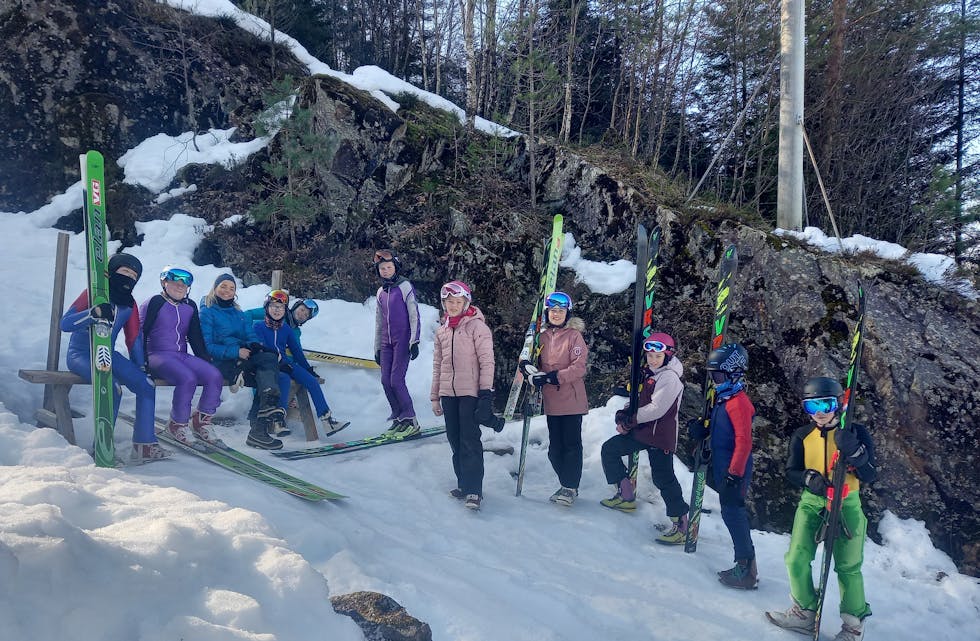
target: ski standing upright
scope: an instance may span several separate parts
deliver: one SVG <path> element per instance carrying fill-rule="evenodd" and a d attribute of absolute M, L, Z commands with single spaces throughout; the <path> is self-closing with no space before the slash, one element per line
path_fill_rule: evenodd
<path fill-rule="evenodd" d="M 532 317 L 525 335 L 525 341 L 517 362 L 530 361 L 537 367 L 539 352 L 539 336 L 545 320 L 545 298 L 555 290 L 563 237 L 563 217 L 559 214 L 554 216 L 551 238 L 545 247 L 543 271 L 541 275 L 538 293 Z M 526 388 L 524 401 L 522 438 L 515 496 L 520 496 L 522 491 L 531 416 L 541 407 L 540 391 L 528 384 L 518 365 L 505 408 L 504 421 L 512 420 L 522 388 Z"/>
<path fill-rule="evenodd" d="M 93 307 L 110 303 L 109 297 L 106 212 L 104 182 L 104 158 L 98 151 L 89 151 L 79 157 L 83 189 L 83 216 L 87 247 L 87 276 L 89 305 Z M 115 467 L 113 431 L 114 422 L 113 409 L 112 352 L 112 321 L 99 317 L 91 326 L 90 336 L 92 375 L 94 429 L 94 454 L 96 465 L 100 467 Z"/>
<path fill-rule="evenodd" d="M 841 533 L 841 508 L 845 493 L 844 489 L 847 466 L 844 462 L 837 460 L 838 451 L 835 455 L 836 463 L 833 468 L 831 486 L 827 489 L 828 501 L 824 525 L 822 529 L 823 552 L 820 579 L 817 589 L 817 604 L 814 621 L 813 640 L 818 641 L 820 630 L 822 609 L 824 604 L 828 579 L 833 557 L 834 544 Z M 863 347 L 863 328 L 865 316 L 866 302 L 865 292 L 862 284 L 858 281 L 858 317 L 855 332 L 851 342 L 851 352 L 847 374 L 842 413 L 840 419 L 840 431 L 845 432 L 850 429 L 853 415 L 851 401 L 856 390 L 857 378 Z"/>
<path fill-rule="evenodd" d="M 736 245 L 730 245 L 723 254 L 720 269 L 712 328 L 712 334 L 707 354 L 724 345 L 730 309 L 731 284 L 737 269 L 738 258 Z M 690 553 L 696 552 L 700 519 L 702 510 L 707 471 L 711 460 L 710 437 L 706 436 L 696 447 L 694 454 L 694 477 L 688 519 L 688 528 L 685 543 L 685 552 Z M 701 418 L 707 428 L 714 404 L 714 388 L 710 380 L 710 373 L 706 371 L 702 389 L 704 401 Z"/>
<path fill-rule="evenodd" d="M 638 408 L 638 396 L 645 358 L 643 347 L 644 340 L 653 332 L 653 313 L 652 309 L 656 282 L 658 277 L 661 230 L 657 226 L 648 234 L 643 224 L 637 224 L 636 280 L 634 298 L 634 310 L 629 388 L 629 403 L 630 411 L 635 419 Z M 629 477 L 634 489 L 636 488 L 639 463 L 639 451 L 630 454 Z"/>

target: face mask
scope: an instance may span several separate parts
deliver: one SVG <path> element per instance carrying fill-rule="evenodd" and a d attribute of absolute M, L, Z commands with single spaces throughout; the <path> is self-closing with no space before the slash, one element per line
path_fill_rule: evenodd
<path fill-rule="evenodd" d="M 132 277 L 117 272 L 109 275 L 109 286 L 110 300 L 117 304 L 124 304 L 128 306 L 132 306 L 132 291 L 137 281 Z"/>

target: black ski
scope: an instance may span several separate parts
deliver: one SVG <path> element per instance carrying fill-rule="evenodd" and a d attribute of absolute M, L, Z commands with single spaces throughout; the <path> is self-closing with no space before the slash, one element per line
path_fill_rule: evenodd
<path fill-rule="evenodd" d="M 817 601 L 813 637 L 814 641 L 818 641 L 820 629 L 822 608 L 825 600 L 827 583 L 836 539 L 840 533 L 840 517 L 847 465 L 837 460 L 831 476 L 833 493 L 829 496 L 826 511 L 823 545 L 823 553 L 819 586 L 817 590 Z M 858 317 L 855 332 L 851 342 L 851 352 L 846 382 L 843 407 L 840 419 L 840 428 L 841 432 L 849 430 L 853 414 L 851 401 L 856 391 L 857 377 L 861 359 L 863 344 L 863 327 L 865 318 L 866 300 L 864 288 L 858 281 Z"/>
<path fill-rule="evenodd" d="M 738 259 L 736 245 L 731 245 L 726 249 L 721 261 L 712 328 L 712 335 L 709 344 L 708 354 L 724 344 L 730 308 L 731 284 L 736 272 Z M 696 447 L 694 454 L 694 479 L 692 489 L 687 532 L 685 542 L 685 552 L 690 553 L 696 552 L 707 471 L 710 461 L 710 435 L 707 435 Z M 702 388 L 704 401 L 702 415 L 705 428 L 709 427 L 711 412 L 714 406 L 714 387 L 711 383 L 709 372 L 706 370 Z"/>
<path fill-rule="evenodd" d="M 637 227 L 637 240 L 636 277 L 630 377 L 630 411 L 634 419 L 638 410 L 638 396 L 645 360 L 643 345 L 646 339 L 653 331 L 653 304 L 655 287 L 658 275 L 661 232 L 660 227 L 655 227 L 648 235 L 645 226 L 640 223 Z M 639 451 L 630 455 L 629 474 L 632 485 L 636 488 L 639 462 Z"/>

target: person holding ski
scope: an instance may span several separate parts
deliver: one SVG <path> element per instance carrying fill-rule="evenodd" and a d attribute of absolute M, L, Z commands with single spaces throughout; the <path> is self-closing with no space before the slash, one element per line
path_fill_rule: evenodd
<path fill-rule="evenodd" d="M 865 597 L 862 564 L 867 525 L 859 494 L 861 484 L 873 482 L 877 475 L 874 446 L 866 426 L 851 423 L 846 431 L 839 428 L 844 392 L 838 380 L 826 377 L 815 377 L 808 379 L 803 388 L 803 410 L 812 420 L 795 431 L 790 439 L 786 475 L 791 483 L 803 489 L 795 513 L 789 549 L 784 557 L 789 579 L 792 604 L 786 611 L 771 611 L 766 613 L 769 620 L 776 625 L 796 632 L 813 635 L 818 597 L 813 581 L 811 564 L 815 556 L 821 527 L 824 523 L 833 466 L 840 463 L 847 466 L 840 517 L 843 529 L 848 535 L 836 537 L 833 552 L 834 566 L 840 589 L 840 612 L 843 624 L 834 641 L 862 641 L 864 634 L 864 619 L 872 614 Z"/>
<path fill-rule="evenodd" d="M 136 257 L 125 253 L 117 253 L 108 259 L 109 287 L 109 302 L 89 308 L 87 289 L 83 291 L 69 307 L 61 319 L 61 330 L 70 333 L 67 357 L 67 368 L 91 384 L 91 350 L 88 330 L 97 319 L 104 319 L 112 324 L 111 337 L 114 346 L 120 330 L 124 332 L 129 358 L 114 349 L 112 357 L 113 393 L 113 416 L 117 416 L 121 397 L 121 383 L 136 395 L 136 407 L 130 461 L 141 463 L 169 458 L 172 453 L 160 446 L 154 430 L 155 386 L 144 370 L 146 361 L 139 312 L 131 294 L 142 273 L 142 264 Z"/>
<path fill-rule="evenodd" d="M 256 396 L 250 416 L 250 430 L 246 440 L 247 445 L 261 449 L 280 449 L 283 442 L 274 437 L 285 430 L 285 412 L 280 408 L 278 379 L 279 365 L 276 353 L 265 348 L 254 331 L 252 322 L 237 304 L 237 284 L 232 274 L 224 273 L 216 278 L 211 290 L 202 298 L 200 314 L 205 344 L 224 380 L 236 391 L 243 385 L 256 388 Z"/>
<path fill-rule="evenodd" d="M 673 455 L 677 445 L 679 407 L 684 387 L 682 381 L 683 365 L 676 353 L 676 343 L 670 334 L 657 332 L 650 335 L 642 344 L 645 356 L 635 415 L 628 404 L 615 415 L 617 433 L 602 445 L 601 458 L 606 480 L 616 488 L 616 496 L 602 500 L 601 504 L 612 509 L 628 512 L 635 511 L 635 488 L 621 457 L 646 450 L 650 465 L 653 484 L 659 489 L 672 524 L 671 529 L 655 540 L 661 544 L 680 545 L 685 541 L 689 508 L 673 470 Z"/>
<path fill-rule="evenodd" d="M 710 434 L 712 472 L 719 495 L 723 520 L 733 540 L 735 564 L 733 568 L 718 573 L 720 582 L 729 587 L 740 589 L 757 589 L 758 573 L 745 499 L 750 485 L 753 464 L 752 451 L 752 426 L 755 410 L 745 391 L 745 376 L 748 366 L 748 353 L 741 344 L 731 343 L 722 346 L 709 353 L 706 367 L 714 389 L 714 400 L 707 429 L 702 418 L 693 419 L 687 423 L 692 441 L 700 442 Z"/>
<path fill-rule="evenodd" d="M 305 357 L 302 347 L 292 328 L 284 322 L 287 310 L 288 296 L 283 290 L 273 290 L 267 296 L 264 303 L 265 317 L 263 321 L 254 323 L 253 329 L 260 342 L 274 358 L 277 364 L 279 393 L 277 403 L 278 415 L 283 417 L 288 403 L 293 379 L 302 385 L 310 395 L 326 436 L 332 435 L 348 426 L 350 422 L 341 422 L 334 418 L 320 386 L 320 380 Z M 288 431 L 281 431 L 276 435 L 287 435 Z"/>
<path fill-rule="evenodd" d="M 176 439 L 190 445 L 196 438 L 214 443 L 217 439 L 212 427 L 212 418 L 219 405 L 223 382 L 221 372 L 213 365 L 204 340 L 198 308 L 187 296 L 194 279 L 188 270 L 167 266 L 160 275 L 162 292 L 145 301 L 140 308 L 149 372 L 175 386 L 167 431 Z M 191 406 L 195 390 L 198 385 L 203 387 L 196 412 L 191 417 Z M 188 345 L 194 350 L 192 355 L 188 350 Z"/>
<path fill-rule="evenodd" d="M 377 301 L 374 348 L 374 360 L 381 368 L 381 382 L 391 410 L 388 420 L 393 421 L 388 430 L 391 434 L 401 437 L 413 436 L 420 431 L 412 400 L 406 384 L 406 378 L 409 361 L 417 358 L 419 351 L 420 329 L 420 316 L 414 287 L 401 273 L 401 264 L 398 258 L 391 250 L 384 249 L 374 252 L 374 266 L 382 283 L 377 292 Z"/>
<path fill-rule="evenodd" d="M 504 421 L 492 413 L 494 371 L 495 367 L 492 334 L 481 311 L 472 304 L 472 292 L 464 282 L 454 280 L 441 286 L 440 295 L 444 312 L 443 322 L 435 333 L 432 381 L 430 397 L 433 413 L 437 416 L 445 415 L 446 431 L 452 452 L 452 462 L 458 485 L 449 493 L 454 497 L 465 501 L 465 508 L 480 510 L 484 469 L 480 424 L 491 426 L 499 432 Z"/>
<path fill-rule="evenodd" d="M 589 351 L 583 337 L 584 322 L 576 317 L 571 317 L 572 301 L 568 294 L 557 291 L 545 297 L 546 323 L 540 335 L 539 370 L 526 360 L 520 363 L 522 372 L 535 387 L 541 388 L 549 435 L 548 457 L 560 483 L 559 489 L 550 497 L 550 501 L 565 506 L 571 506 L 578 495 L 583 466 L 582 419 L 589 409 L 584 380 Z"/>

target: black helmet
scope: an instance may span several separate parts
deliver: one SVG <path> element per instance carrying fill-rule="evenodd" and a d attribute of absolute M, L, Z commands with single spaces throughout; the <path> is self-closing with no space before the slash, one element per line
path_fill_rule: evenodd
<path fill-rule="evenodd" d="M 108 261 L 107 270 L 109 274 L 113 274 L 121 267 L 126 267 L 131 269 L 136 272 L 138 281 L 142 273 L 143 267 L 140 261 L 134 256 L 124 253 L 118 253 L 111 256 Z"/>
<path fill-rule="evenodd" d="M 707 370 L 712 371 L 719 371 L 731 374 L 744 374 L 748 368 L 748 354 L 745 348 L 739 344 L 735 343 L 731 343 L 722 346 L 714 350 L 708 355 L 707 366 Z"/>
<path fill-rule="evenodd" d="M 401 268 L 401 263 L 398 257 L 393 250 L 387 249 L 382 249 L 375 252 L 373 260 L 373 264 L 380 277 L 380 265 L 384 262 L 392 262 L 395 268 L 395 276 L 399 275 Z"/>
<path fill-rule="evenodd" d="M 814 377 L 807 380 L 803 387 L 802 399 L 826 398 L 831 397 L 839 397 L 843 395 L 844 391 L 841 385 L 837 380 L 827 377 Z"/>

